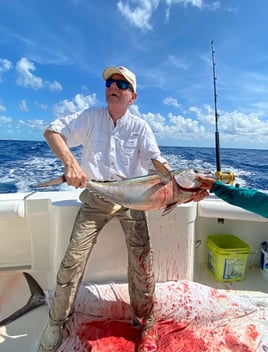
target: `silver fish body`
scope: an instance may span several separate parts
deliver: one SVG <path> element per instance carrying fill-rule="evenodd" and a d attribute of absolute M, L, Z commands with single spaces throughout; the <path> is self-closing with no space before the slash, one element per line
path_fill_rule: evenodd
<path fill-rule="evenodd" d="M 104 197 L 127 208 L 146 211 L 160 209 L 164 208 L 164 214 L 173 209 L 176 205 L 191 201 L 199 188 L 195 187 L 188 189 L 184 188 L 177 183 L 176 178 L 177 176 L 188 172 L 188 170 L 169 171 L 161 164 L 155 161 L 154 160 L 155 167 L 156 165 L 157 174 L 132 178 L 115 181 L 89 181 L 87 188 L 91 191 L 95 192 Z"/>
<path fill-rule="evenodd" d="M 163 164 L 152 158 L 152 162 L 156 170 L 155 174 L 144 176 L 125 179 L 114 181 L 96 181 L 92 180 L 88 182 L 87 187 L 89 190 L 97 193 L 101 196 L 127 208 L 146 211 L 148 210 L 165 209 L 163 215 L 167 214 L 170 211 L 177 205 L 183 203 L 191 201 L 193 197 L 200 189 L 193 179 L 195 178 L 193 170 L 185 170 L 169 171 Z M 64 175 L 52 180 L 38 184 L 36 187 L 47 187 L 66 182 L 65 176 Z M 189 174 L 192 174 L 192 178 L 189 179 L 191 186 L 190 188 L 184 188 L 179 180 L 185 178 L 185 179 L 189 178 Z"/>

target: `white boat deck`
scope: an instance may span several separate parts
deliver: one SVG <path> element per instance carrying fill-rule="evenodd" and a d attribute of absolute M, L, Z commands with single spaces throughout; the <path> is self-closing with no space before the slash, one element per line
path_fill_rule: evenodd
<path fill-rule="evenodd" d="M 257 340 L 249 342 L 247 351 L 268 351 L 268 346 L 263 331 L 268 331 L 268 283 L 261 274 L 259 266 L 260 243 L 268 238 L 267 224 L 268 220 L 227 204 L 217 199 L 211 197 L 197 204 L 190 203 L 179 206 L 167 216 L 161 217 L 162 211 L 148 212 L 148 220 L 154 249 L 156 278 L 159 292 L 159 303 L 168 302 L 174 300 L 174 304 L 187 301 L 187 297 L 178 295 L 174 290 L 174 296 L 167 298 L 162 288 L 171 283 L 175 285 L 186 284 L 192 287 L 191 300 L 195 300 L 195 290 L 207 292 L 214 295 L 215 292 L 231 293 L 232 297 L 241 297 L 241 301 L 237 301 L 238 307 L 245 297 L 252 300 L 254 314 L 249 314 L 243 324 L 253 324 L 259 332 Z M 50 299 L 54 289 L 56 273 L 68 242 L 73 222 L 79 207 L 78 197 L 79 191 L 68 192 L 40 192 L 32 194 L 14 194 L 0 195 L 0 233 L 1 237 L 0 258 L 0 320 L 6 317 L 25 304 L 29 298 L 30 292 L 22 272 L 27 271 L 34 277 Z M 94 287 L 89 286 L 90 295 L 95 286 L 101 293 L 104 287 L 110 296 L 104 300 L 116 300 L 111 294 L 115 288 L 122 293 L 121 286 L 127 282 L 127 254 L 122 231 L 117 220 L 112 220 L 101 234 L 88 264 L 84 279 L 85 283 L 94 283 Z M 209 234 L 235 234 L 251 246 L 244 280 L 240 282 L 217 282 L 209 274 L 206 267 L 207 257 L 206 239 Z M 0 327 L 0 351 L 9 352 L 13 351 L 30 352 L 37 351 L 39 340 L 47 319 L 48 307 L 45 304 L 8 325 Z M 214 349 L 200 349 L 200 351 L 217 351 L 216 344 L 220 343 L 218 338 L 214 341 L 208 340 L 212 337 L 199 326 L 195 326 L 196 330 L 203 334 Z M 204 313 L 208 298 L 205 293 L 201 302 L 182 312 L 180 318 L 198 310 L 200 305 L 204 305 Z M 81 313 L 78 309 L 76 318 L 70 322 L 73 329 L 78 329 L 80 325 L 92 320 L 89 311 L 86 322 L 82 321 Z M 74 351 L 74 339 L 67 336 L 63 351 L 68 352 Z M 171 348 L 167 351 L 188 351 L 181 345 L 176 345 L 176 349 Z M 110 292 L 105 285 L 112 281 L 116 287 Z M 103 351 L 92 342 L 92 351 Z M 160 335 L 164 330 L 164 325 L 159 323 Z M 159 310 L 159 320 L 163 318 L 163 310 Z M 123 294 L 123 302 L 127 301 L 126 293 Z M 169 316 L 174 314 L 174 309 L 168 312 Z M 107 266 L 102 264 L 105 255 Z M 241 337 L 241 344 L 248 340 Z M 229 315 L 230 321 L 235 321 L 233 316 Z M 226 349 L 226 351 L 236 351 L 240 349 Z M 258 340 L 259 344 L 258 349 L 254 343 Z M 83 308 L 90 307 L 92 301 Z M 261 326 L 260 319 L 261 313 L 263 318 Z M 185 332 L 194 333 L 187 328 Z M 106 320 L 112 318 L 106 315 Z M 84 351 L 80 346 L 78 351 Z M 224 332 L 217 329 L 219 334 Z M 122 339 L 127 343 L 133 342 Z M 109 349 L 116 352 L 120 350 Z M 186 335 L 181 336 L 186 340 Z"/>

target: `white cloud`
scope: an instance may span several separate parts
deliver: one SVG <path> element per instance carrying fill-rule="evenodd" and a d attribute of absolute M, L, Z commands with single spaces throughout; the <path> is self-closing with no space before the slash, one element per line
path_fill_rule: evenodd
<path fill-rule="evenodd" d="M 173 106 L 177 108 L 181 107 L 180 106 L 180 105 L 177 99 L 170 97 L 168 97 L 164 99 L 163 102 L 166 105 Z"/>
<path fill-rule="evenodd" d="M 22 58 L 17 62 L 16 66 L 16 70 L 18 74 L 17 83 L 18 85 L 36 90 L 48 87 L 51 91 L 61 91 L 62 87 L 60 83 L 56 81 L 52 82 L 47 81 L 33 74 L 33 73 L 36 69 L 34 63 L 29 61 L 27 58 Z"/>
<path fill-rule="evenodd" d="M 211 106 L 210 106 L 206 104 L 206 105 L 203 106 L 203 108 L 192 106 L 189 108 L 189 112 L 190 114 L 195 116 L 197 119 L 201 121 L 207 125 L 214 126 L 215 124 L 215 115 L 214 111 Z"/>
<path fill-rule="evenodd" d="M 253 136 L 258 135 L 264 135 L 268 133 L 268 120 L 262 120 L 262 113 L 252 113 L 246 114 L 241 112 L 235 111 L 228 112 L 219 110 L 218 113 L 218 127 L 221 133 L 225 135 L 225 136 L 242 135 L 246 137 L 249 135 Z M 202 108 L 192 107 L 188 110 L 202 123 L 206 125 L 211 127 L 211 130 L 215 129 L 215 117 L 214 110 L 210 106 L 206 105 Z"/>
<path fill-rule="evenodd" d="M 0 116 L 0 125 L 3 124 L 11 123 L 12 122 L 12 118 L 10 117 L 4 116 Z"/>
<path fill-rule="evenodd" d="M 189 5 L 189 6 L 193 6 L 197 7 L 201 9 L 203 6 L 203 0 L 165 0 L 167 5 L 167 9 L 165 11 L 166 15 L 166 19 L 169 20 L 170 13 L 171 9 L 172 6 L 177 4 L 182 5 L 185 7 Z"/>
<path fill-rule="evenodd" d="M 168 57 L 168 61 L 174 66 L 177 68 L 185 70 L 188 70 L 190 66 L 189 62 L 186 62 L 188 63 L 182 61 L 181 59 L 176 57 L 172 55 L 169 55 Z"/>
<path fill-rule="evenodd" d="M 29 111 L 29 108 L 28 107 L 25 99 L 23 99 L 19 102 L 19 106 L 20 110 L 25 111 Z"/>
<path fill-rule="evenodd" d="M 5 59 L 0 59 L 0 83 L 2 80 L 2 73 L 5 72 L 9 71 L 12 67 L 12 63 L 9 60 Z"/>
<path fill-rule="evenodd" d="M 53 92 L 56 91 L 61 91 L 62 89 L 62 87 L 60 83 L 56 81 L 52 82 L 47 82 L 50 90 Z"/>
<path fill-rule="evenodd" d="M 36 102 L 35 105 L 39 108 L 43 110 L 48 110 L 48 105 L 46 104 L 44 104 Z"/>
<path fill-rule="evenodd" d="M 158 139 L 164 139 L 168 138 L 171 142 L 177 140 L 180 142 L 194 138 L 198 135 L 198 136 L 206 139 L 210 136 L 206 134 L 206 130 L 204 126 L 200 125 L 198 121 L 191 118 L 187 118 L 180 115 L 177 116 L 170 113 L 165 118 L 162 114 L 158 113 L 155 114 L 150 112 L 146 114 L 140 113 L 137 106 L 132 106 L 131 108 L 132 112 L 138 115 L 148 122 Z"/>
<path fill-rule="evenodd" d="M 117 6 L 120 12 L 130 23 L 130 24 L 135 26 L 145 31 L 150 30 L 152 29 L 152 25 L 150 23 L 151 18 L 153 13 L 157 8 L 159 4 L 160 0 L 133 0 L 128 2 L 133 3 L 133 7 L 132 7 L 120 0 L 117 4 Z"/>
<path fill-rule="evenodd" d="M 165 116 L 159 113 L 154 113 L 150 112 L 145 114 L 141 113 L 137 105 L 133 105 L 129 108 L 133 113 L 139 116 L 148 122 L 155 134 L 160 144 L 169 145 L 188 145 L 194 141 L 198 144 L 214 146 L 215 136 L 215 119 L 213 107 L 206 105 L 201 108 L 192 106 L 184 115 L 176 115 L 169 113 Z M 223 111 L 219 111 L 219 127 L 221 146 L 230 147 L 237 145 L 254 146 L 257 139 L 260 144 L 265 146 L 268 142 L 268 121 L 262 119 L 262 115 L 255 113 L 246 114 L 236 111 L 229 112 Z"/>
<path fill-rule="evenodd" d="M 167 6 L 165 13 L 166 19 L 169 19 L 170 11 L 172 6 L 178 4 L 184 6 L 192 6 L 197 7 L 201 9 L 203 6 L 203 0 L 130 0 L 126 3 L 122 0 L 117 3 L 118 11 L 128 20 L 130 24 L 144 31 L 150 30 L 154 29 L 151 23 L 152 15 L 157 9 L 159 5 L 160 1 L 164 2 Z M 207 7 L 217 8 L 218 4 L 218 1 L 214 1 L 212 5 L 206 6 Z"/>
<path fill-rule="evenodd" d="M 243 145 L 249 147 L 257 142 L 267 146 L 268 140 L 268 121 L 262 119 L 262 113 L 251 113 L 247 114 L 236 111 L 227 112 L 220 109 L 218 119 L 218 126 L 220 138 L 226 146 L 230 147 L 239 145 Z M 203 108 L 190 107 L 189 112 L 193 114 L 206 129 L 207 132 L 212 136 L 215 130 L 215 117 L 213 109 L 207 105 Z"/>
<path fill-rule="evenodd" d="M 6 107 L 4 105 L 0 104 L 0 111 L 4 112 L 5 110 L 6 112 Z"/>
<path fill-rule="evenodd" d="M 72 101 L 66 99 L 62 101 L 55 105 L 53 109 L 54 113 L 57 117 L 66 115 L 83 110 L 91 106 L 93 106 L 97 104 L 96 94 L 85 96 L 81 94 L 77 94 Z"/>
<path fill-rule="evenodd" d="M 212 2 L 212 3 L 208 5 L 207 3 L 205 6 L 205 7 L 209 7 L 209 9 L 213 11 L 218 10 L 221 6 L 221 5 L 220 1 L 216 1 Z M 231 7 L 229 7 L 228 4 L 226 10 L 232 12 L 234 12 L 235 9 Z"/>
<path fill-rule="evenodd" d="M 194 6 L 199 7 L 201 8 L 203 4 L 203 0 L 166 0 L 167 5 L 170 6 L 177 4 L 180 4 L 185 6 L 190 5 Z"/>
<path fill-rule="evenodd" d="M 35 65 L 26 58 L 22 58 L 17 62 L 16 67 L 16 69 L 18 74 L 17 83 L 20 86 L 29 87 L 35 89 L 39 89 L 44 87 L 44 83 L 42 79 L 42 78 L 35 76 L 32 72 L 36 71 L 35 70 Z"/>
<path fill-rule="evenodd" d="M 261 115 L 256 113 L 252 113 L 246 114 L 236 111 L 231 112 L 220 112 L 219 116 L 219 120 L 220 128 L 225 134 L 234 135 L 234 134 L 248 136 L 248 135 L 255 136 L 267 135 L 268 131 L 268 121 L 266 120 L 264 121 L 260 119 Z"/>
<path fill-rule="evenodd" d="M 199 121 L 195 120 L 191 118 L 186 118 L 180 115 L 174 115 L 170 113 L 168 115 L 169 120 L 175 129 L 176 133 L 182 133 L 186 134 L 190 133 L 191 135 L 195 135 L 196 133 L 203 134 L 205 130 L 203 126 L 200 126 Z"/>
<path fill-rule="evenodd" d="M 19 120 L 19 125 L 24 126 L 28 126 L 26 127 L 36 129 L 40 130 L 44 130 L 47 124 L 44 120 L 35 119 L 33 120 Z"/>

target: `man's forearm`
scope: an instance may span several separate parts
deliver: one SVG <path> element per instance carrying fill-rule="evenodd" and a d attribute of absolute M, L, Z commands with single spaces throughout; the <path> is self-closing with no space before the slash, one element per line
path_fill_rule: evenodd
<path fill-rule="evenodd" d="M 56 132 L 49 130 L 44 131 L 44 136 L 48 144 L 55 156 L 59 158 L 62 162 L 64 164 L 65 170 L 64 174 L 66 179 L 67 184 L 78 188 L 78 187 L 82 188 L 86 187 L 88 178 L 86 174 L 79 164 L 76 158 L 75 158 L 66 142 L 65 138 L 60 134 Z"/>
<path fill-rule="evenodd" d="M 77 161 L 71 151 L 66 142 L 64 137 L 60 134 L 56 132 L 50 130 L 46 130 L 44 133 L 44 137 L 55 156 L 62 161 L 65 167 L 72 167 L 73 164 L 77 164 Z"/>

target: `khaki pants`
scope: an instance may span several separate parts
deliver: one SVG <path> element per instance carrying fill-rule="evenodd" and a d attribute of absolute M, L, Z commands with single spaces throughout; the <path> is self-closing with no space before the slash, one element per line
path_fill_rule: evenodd
<path fill-rule="evenodd" d="M 128 278 L 130 301 L 133 311 L 133 316 L 145 320 L 153 313 L 153 305 L 155 285 L 153 266 L 153 257 L 147 223 L 144 212 L 120 207 L 109 201 L 100 197 L 86 189 L 80 194 L 80 199 L 83 203 L 75 221 L 69 244 L 59 269 L 57 277 L 57 282 L 55 294 L 50 311 L 50 318 L 57 324 L 61 324 L 73 313 L 75 300 L 84 272 L 89 256 L 97 239 L 98 235 L 106 223 L 114 217 L 119 218 L 125 236 L 128 253 Z"/>

